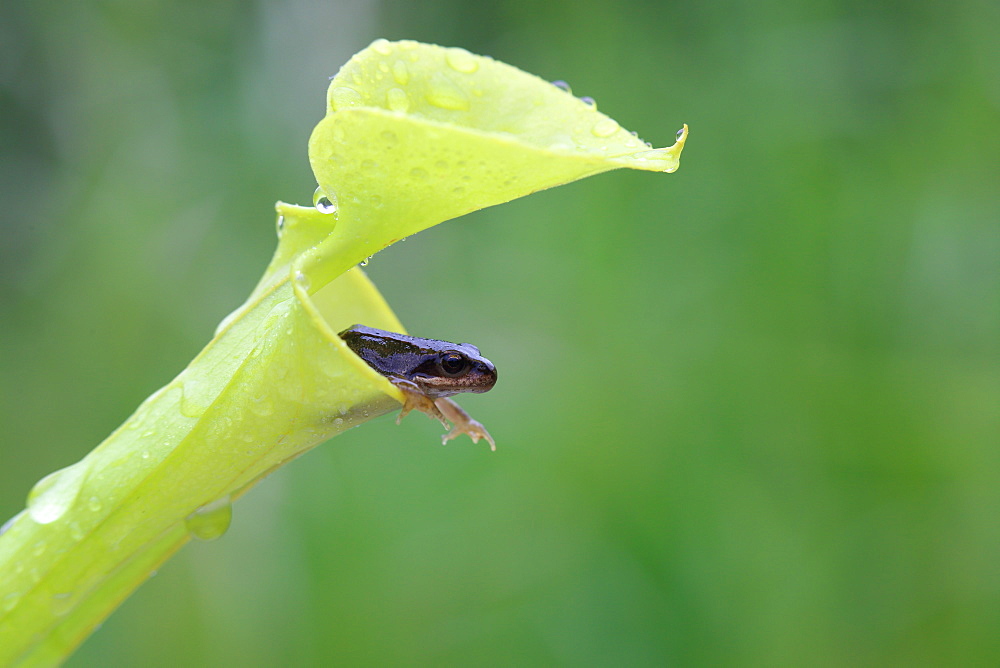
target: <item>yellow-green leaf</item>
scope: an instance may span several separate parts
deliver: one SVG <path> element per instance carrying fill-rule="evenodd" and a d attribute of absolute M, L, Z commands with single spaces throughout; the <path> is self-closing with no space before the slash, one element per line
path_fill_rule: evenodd
<path fill-rule="evenodd" d="M 407 236 L 448 219 L 576 179 L 617 168 L 673 172 L 676 168 L 688 133 L 685 125 L 673 146 L 654 150 L 591 105 L 542 79 L 495 60 L 457 49 L 406 41 L 394 42 L 379 40 L 352 58 L 329 84 L 327 116 L 316 126 L 309 143 L 310 160 L 320 188 L 337 207 L 338 231 L 317 252 L 313 263 L 324 267 L 318 278 L 329 277 L 333 255 L 353 264 Z"/>

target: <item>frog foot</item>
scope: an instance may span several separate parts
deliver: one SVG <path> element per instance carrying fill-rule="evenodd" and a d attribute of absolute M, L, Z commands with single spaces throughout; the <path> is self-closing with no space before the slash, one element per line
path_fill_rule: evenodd
<path fill-rule="evenodd" d="M 490 445 L 492 451 L 496 450 L 495 441 L 483 425 L 469 416 L 458 404 L 447 398 L 439 398 L 434 403 L 441 413 L 454 424 L 449 432 L 442 436 L 442 445 L 446 444 L 448 440 L 455 438 L 464 433 L 470 436 L 474 443 L 478 443 L 481 438 L 485 439 Z"/>
<path fill-rule="evenodd" d="M 432 399 L 421 392 L 416 384 L 410 381 L 401 379 L 391 379 L 391 381 L 404 396 L 404 403 L 396 421 L 399 425 L 402 419 L 410 412 L 415 409 L 427 414 L 430 418 L 439 420 L 444 426 L 448 428 L 448 423 Z"/>

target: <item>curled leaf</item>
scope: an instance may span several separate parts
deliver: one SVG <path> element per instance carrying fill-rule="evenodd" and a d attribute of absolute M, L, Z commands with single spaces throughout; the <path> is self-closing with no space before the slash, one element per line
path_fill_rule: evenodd
<path fill-rule="evenodd" d="M 326 266 L 322 273 L 329 276 L 330 258 L 336 255 L 356 262 L 402 238 L 453 217 L 594 174 L 623 167 L 654 171 L 675 171 L 688 134 L 685 125 L 673 146 L 653 150 L 596 108 L 548 82 L 503 63 L 459 49 L 404 41 L 378 40 L 349 61 L 329 84 L 327 116 L 316 126 L 309 143 L 310 160 L 320 188 L 337 208 L 338 230 L 309 264 Z"/>

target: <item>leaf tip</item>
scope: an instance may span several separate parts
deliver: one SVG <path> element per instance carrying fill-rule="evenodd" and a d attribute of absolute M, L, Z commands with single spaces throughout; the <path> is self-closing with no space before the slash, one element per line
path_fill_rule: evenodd
<path fill-rule="evenodd" d="M 688 125 L 684 124 L 677 134 L 677 138 L 674 144 L 668 147 L 647 150 L 623 156 L 617 160 L 625 166 L 635 169 L 668 173 L 673 173 L 678 169 L 680 157 L 688 137 Z"/>

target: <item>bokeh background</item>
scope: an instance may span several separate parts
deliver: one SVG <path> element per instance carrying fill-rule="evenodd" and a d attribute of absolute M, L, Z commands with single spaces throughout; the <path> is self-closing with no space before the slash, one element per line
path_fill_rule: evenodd
<path fill-rule="evenodd" d="M 314 184 L 306 157 L 307 135 L 323 113 L 327 77 L 376 37 L 408 38 L 466 47 L 550 79 L 563 79 L 626 127 L 662 147 L 686 121 L 692 136 L 676 175 L 614 172 L 451 221 L 376 255 L 368 270 L 412 333 L 478 344 L 501 370 L 497 389 L 462 403 L 495 434 L 496 454 L 465 439 L 440 447 L 438 426 L 418 416 L 397 427 L 388 416 L 343 435 L 275 474 L 237 504 L 232 528 L 221 541 L 189 545 L 113 615 L 70 662 L 70 666 L 477 665 L 996 665 L 1000 658 L 1000 5 L 985 0 L 756 2 L 306 2 L 22 0 L 0 4 L 0 517 L 13 516 L 36 480 L 81 458 L 197 353 L 220 320 L 247 295 L 274 250 L 274 200 L 309 203 Z"/>

